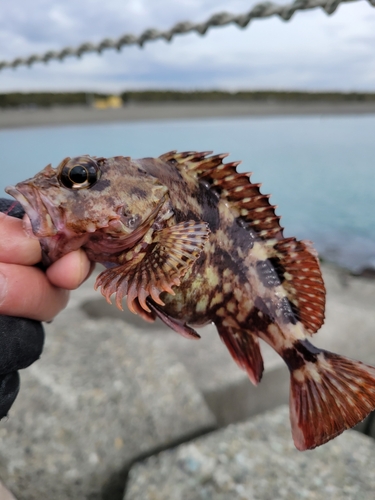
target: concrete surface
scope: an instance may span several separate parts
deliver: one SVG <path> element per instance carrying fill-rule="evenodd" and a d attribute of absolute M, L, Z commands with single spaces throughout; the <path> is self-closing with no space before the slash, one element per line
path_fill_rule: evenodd
<path fill-rule="evenodd" d="M 284 406 L 256 417 L 244 423 L 233 425 L 152 457 L 134 466 L 130 472 L 128 485 L 124 500 L 299 500 L 373 500 L 375 488 L 375 442 L 370 438 L 350 430 L 333 441 L 315 450 L 301 453 L 293 447 L 290 432 L 288 408 Z"/>
<path fill-rule="evenodd" d="M 72 311 L 46 327 L 47 339 L 44 354 L 41 360 L 22 373 L 21 391 L 6 421 L 0 424 L 0 478 L 19 500 L 108 499 L 114 500 L 122 497 L 128 468 L 133 461 L 211 430 L 215 427 L 215 420 L 182 364 L 140 331 L 115 320 L 87 320 L 78 311 Z"/>

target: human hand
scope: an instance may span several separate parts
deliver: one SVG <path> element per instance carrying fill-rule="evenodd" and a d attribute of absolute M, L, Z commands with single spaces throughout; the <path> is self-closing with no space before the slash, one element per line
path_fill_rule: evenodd
<path fill-rule="evenodd" d="M 0 314 L 24 317 L 41 321 L 49 321 L 66 306 L 69 296 L 68 290 L 73 290 L 81 284 L 90 272 L 90 264 L 84 252 L 80 250 L 69 253 L 53 264 L 45 272 L 33 266 L 41 261 L 41 250 L 38 240 L 27 236 L 23 228 L 21 220 L 0 213 Z"/>
<path fill-rule="evenodd" d="M 82 250 L 71 252 L 49 267 L 46 272 L 33 266 L 41 261 L 41 250 L 38 240 L 28 237 L 23 229 L 22 221 L 4 214 L 0 212 L 0 403 L 0 418 L 6 416 L 17 395 L 19 388 L 19 377 L 17 371 L 28 366 L 38 359 L 43 348 L 44 334 L 40 321 L 49 321 L 66 306 L 70 290 L 77 288 L 90 273 L 91 264 Z M 14 203 L 10 200 L 0 200 L 0 211 L 6 211 Z M 17 217 L 23 216 L 18 206 L 12 213 Z"/>

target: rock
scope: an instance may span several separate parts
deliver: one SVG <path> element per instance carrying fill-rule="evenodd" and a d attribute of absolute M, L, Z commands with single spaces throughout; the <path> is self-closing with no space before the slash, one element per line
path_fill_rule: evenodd
<path fill-rule="evenodd" d="M 320 331 L 315 335 L 312 341 L 318 346 L 361 361 L 375 366 L 375 337 L 374 333 L 375 313 L 375 280 L 352 276 L 347 272 L 325 264 L 323 268 L 323 275 L 327 290 L 327 302 L 325 323 Z"/>
<path fill-rule="evenodd" d="M 231 425 L 224 430 L 217 431 L 171 450 L 165 451 L 132 467 L 124 500 L 270 500 L 328 499 L 333 500 L 373 500 L 375 488 L 375 462 L 374 443 L 372 439 L 352 431 L 348 431 L 329 443 L 317 449 L 301 453 L 295 449 L 292 441 L 287 407 L 280 408 L 256 417 L 244 423 Z"/>
<path fill-rule="evenodd" d="M 27 500 L 50 498 L 55 500 L 76 499 L 122 499 L 127 470 L 133 461 L 211 430 L 215 425 L 215 420 L 182 364 L 178 362 L 149 336 L 133 327 L 116 320 L 88 320 L 75 309 L 70 309 L 51 325 L 47 325 L 46 345 L 42 358 L 22 374 L 21 391 L 8 419 L 0 426 L 0 476 L 17 497 Z"/>

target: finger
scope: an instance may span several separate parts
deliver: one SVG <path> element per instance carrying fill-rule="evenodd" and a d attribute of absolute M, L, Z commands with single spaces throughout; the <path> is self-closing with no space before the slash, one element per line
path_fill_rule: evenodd
<path fill-rule="evenodd" d="M 68 291 L 54 286 L 49 282 L 46 276 L 41 270 L 34 267 L 22 266 L 15 264 L 4 264 L 0 263 L 0 314 L 5 314 L 11 316 L 19 316 L 42 321 L 49 321 L 66 306 L 69 296 Z"/>
<path fill-rule="evenodd" d="M 76 289 L 88 276 L 91 270 L 91 264 L 83 250 L 79 249 L 79 250 L 71 252 L 62 257 L 48 268 L 46 272 L 48 278 L 53 285 L 70 290 Z"/>
<path fill-rule="evenodd" d="M 24 229 L 22 221 L 13 217 L 0 213 L 0 262 L 10 263 L 14 264 L 33 265 L 41 261 L 41 249 L 38 240 L 29 236 Z"/>

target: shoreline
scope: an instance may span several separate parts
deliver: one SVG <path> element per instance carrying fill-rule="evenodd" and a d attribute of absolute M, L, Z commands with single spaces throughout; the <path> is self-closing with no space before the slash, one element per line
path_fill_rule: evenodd
<path fill-rule="evenodd" d="M 0 109 L 0 129 L 5 129 L 67 125 L 122 122 L 195 119 L 212 118 L 257 117 L 298 116 L 326 116 L 375 114 L 375 103 L 350 102 L 346 103 L 314 102 L 290 102 L 286 103 L 276 102 L 265 102 L 261 103 L 247 102 L 193 102 L 179 103 L 163 102 L 165 103 L 129 104 L 117 109 L 97 109 L 85 106 L 40 108 L 34 109 Z"/>

